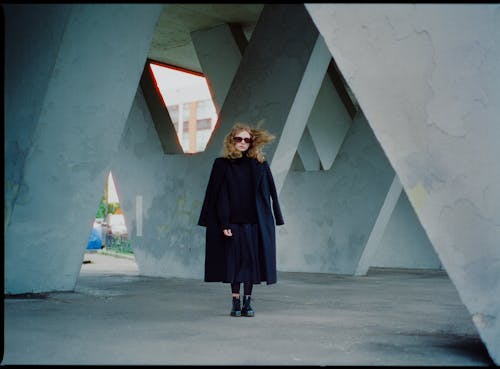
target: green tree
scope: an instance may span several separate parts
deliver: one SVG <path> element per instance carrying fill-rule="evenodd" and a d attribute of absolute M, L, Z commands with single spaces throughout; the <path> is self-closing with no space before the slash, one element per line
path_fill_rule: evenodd
<path fill-rule="evenodd" d="M 108 208 L 105 201 L 105 196 L 103 196 L 100 203 L 96 214 L 96 218 L 106 218 L 106 217 L 108 213 Z"/>

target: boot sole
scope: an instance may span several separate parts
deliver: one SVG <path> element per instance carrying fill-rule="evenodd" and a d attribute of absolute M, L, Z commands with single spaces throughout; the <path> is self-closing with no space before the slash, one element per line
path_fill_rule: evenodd
<path fill-rule="evenodd" d="M 241 313 L 236 313 L 238 312 L 234 313 L 232 312 L 231 311 L 230 316 L 236 317 L 240 317 L 241 315 Z"/>

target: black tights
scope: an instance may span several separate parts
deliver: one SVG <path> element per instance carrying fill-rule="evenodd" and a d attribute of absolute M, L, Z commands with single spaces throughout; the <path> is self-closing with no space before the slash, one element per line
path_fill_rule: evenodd
<path fill-rule="evenodd" d="M 252 282 L 244 282 L 244 293 L 246 296 L 250 296 L 252 292 L 253 284 Z M 233 294 L 239 294 L 240 292 L 240 282 L 236 282 L 238 283 L 232 283 L 231 285 L 231 289 Z"/>

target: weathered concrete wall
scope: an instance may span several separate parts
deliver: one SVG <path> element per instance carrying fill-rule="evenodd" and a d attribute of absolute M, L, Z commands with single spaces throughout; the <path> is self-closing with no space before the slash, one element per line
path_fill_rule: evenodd
<path fill-rule="evenodd" d="M 286 216 L 286 224 L 279 228 L 277 257 L 280 270 L 291 271 L 336 273 L 341 274 L 354 274 L 360 258 L 393 179 L 394 173 L 382 150 L 364 117 L 360 114 L 353 121 L 338 155 L 329 171 L 306 172 L 290 171 L 281 193 L 283 211 Z"/>
<path fill-rule="evenodd" d="M 27 48 L 30 64 L 20 59 L 23 70 L 15 69 L 15 74 L 24 73 L 32 80 L 19 79 L 24 83 L 18 85 L 11 79 L 7 88 L 13 87 L 17 89 L 12 100 L 7 100 L 9 111 L 16 112 L 33 99 L 35 104 L 22 119 L 22 125 L 17 129 L 18 113 L 8 114 L 6 124 L 9 132 L 17 132 L 24 127 L 30 127 L 27 134 L 14 134 L 21 148 L 28 147 L 20 176 L 14 172 L 7 180 L 16 181 L 20 189 L 12 204 L 5 235 L 5 293 L 15 293 L 73 289 L 80 271 L 83 255 L 102 192 L 110 160 L 116 151 L 142 70 L 161 5 L 95 5 L 47 6 L 42 13 L 55 23 L 39 24 L 35 21 L 33 28 L 27 23 L 36 10 L 30 5 L 8 5 L 6 9 L 6 32 L 9 42 L 6 57 L 6 66 L 15 65 L 20 55 L 10 50 Z M 33 33 L 45 27 L 38 48 L 29 46 L 33 41 Z M 27 30 L 13 36 L 18 15 Z M 37 53 L 41 53 L 43 63 L 39 67 Z M 6 90 L 6 96 L 10 96 L 10 90 Z M 49 51 L 45 54 L 45 43 Z"/>
<path fill-rule="evenodd" d="M 499 20 L 500 8 L 497 4 L 437 5 L 432 4 L 400 5 L 306 4 L 307 8 L 353 92 L 399 178 L 421 223 L 468 310 L 495 362 L 500 364 L 500 211 L 500 168 L 498 164 L 500 128 L 498 121 L 500 106 L 492 102 L 500 100 L 500 33 Z"/>

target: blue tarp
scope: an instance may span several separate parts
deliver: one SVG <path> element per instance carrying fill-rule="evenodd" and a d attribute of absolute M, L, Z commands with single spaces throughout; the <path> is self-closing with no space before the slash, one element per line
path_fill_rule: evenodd
<path fill-rule="evenodd" d="M 90 235 L 87 247 L 87 249 L 101 249 L 102 243 L 102 225 L 98 223 L 94 223 L 93 228 Z"/>

